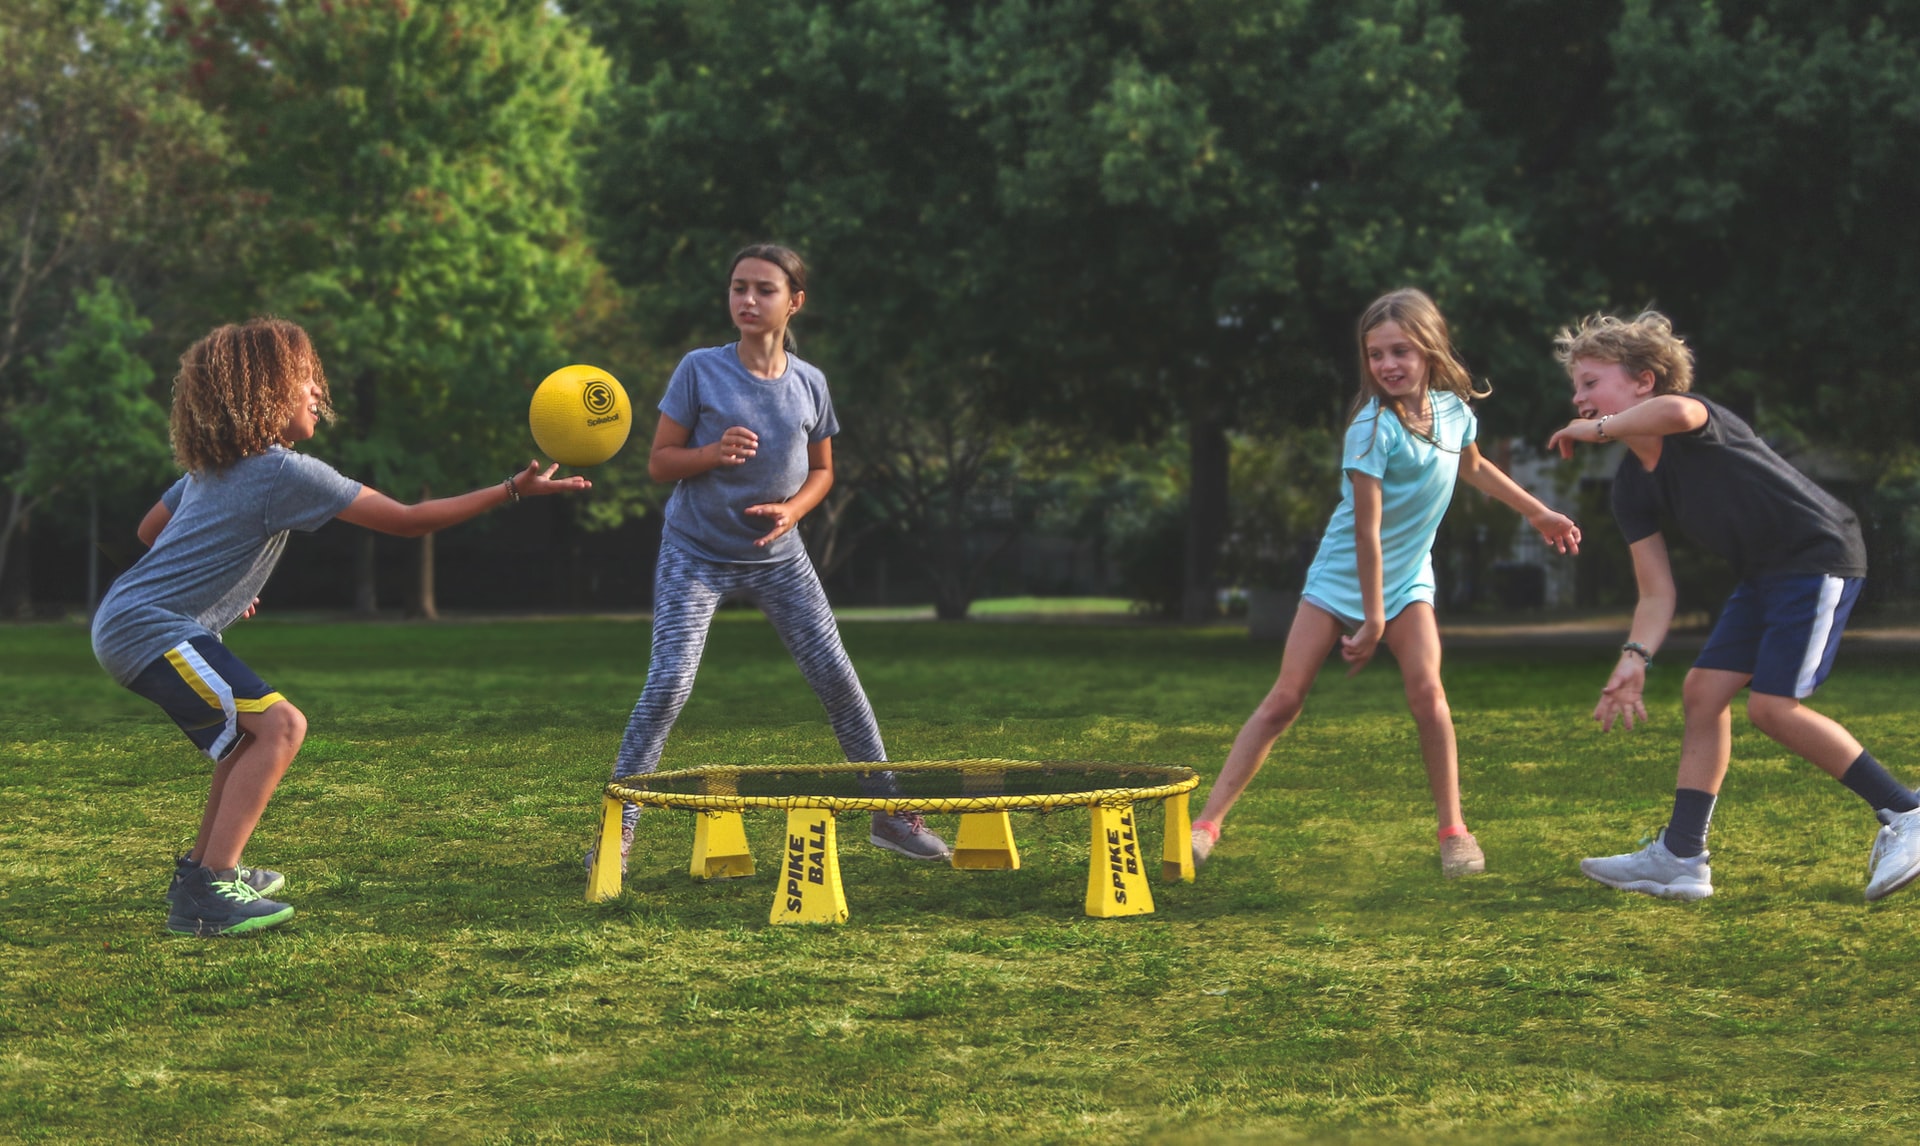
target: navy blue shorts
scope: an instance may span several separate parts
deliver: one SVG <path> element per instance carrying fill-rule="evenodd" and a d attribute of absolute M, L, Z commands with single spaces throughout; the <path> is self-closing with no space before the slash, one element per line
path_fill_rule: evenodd
<path fill-rule="evenodd" d="M 155 659 L 128 685 L 130 690 L 158 704 L 205 754 L 217 762 L 236 745 L 241 734 L 236 717 L 241 713 L 259 713 L 286 698 L 269 686 L 219 640 L 211 637 L 194 637 Z"/>
<path fill-rule="evenodd" d="M 1781 575 L 1743 580 L 1730 597 L 1693 667 L 1751 674 L 1750 692 L 1798 699 L 1810 695 L 1831 672 L 1843 630 L 1865 580 L 1824 575 Z"/>

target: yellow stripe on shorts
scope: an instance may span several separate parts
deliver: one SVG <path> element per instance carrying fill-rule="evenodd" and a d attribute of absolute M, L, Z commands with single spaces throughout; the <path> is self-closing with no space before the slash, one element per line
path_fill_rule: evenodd
<path fill-rule="evenodd" d="M 195 670 L 189 664 L 176 648 L 168 651 L 165 656 L 185 682 L 216 711 L 225 711 L 220 698 Z"/>
<path fill-rule="evenodd" d="M 237 712 L 252 713 L 258 713 L 264 711 L 274 704 L 285 701 L 284 696 L 276 691 L 255 699 L 235 698 L 234 704 Z"/>

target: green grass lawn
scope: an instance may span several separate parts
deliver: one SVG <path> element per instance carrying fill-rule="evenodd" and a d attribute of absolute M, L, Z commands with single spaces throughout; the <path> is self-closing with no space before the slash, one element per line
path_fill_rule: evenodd
<path fill-rule="evenodd" d="M 1351 681 L 1332 670 L 1239 809 L 1196 884 L 1156 886 L 1157 914 L 1108 922 L 1084 918 L 1087 817 L 1014 813 L 1022 870 L 963 873 L 873 850 L 855 816 L 842 817 L 842 864 L 853 918 L 842 927 L 769 927 L 780 815 L 747 815 L 762 875 L 705 885 L 688 879 L 689 817 L 647 812 L 621 899 L 585 904 L 580 861 L 605 773 L 647 664 L 646 623 L 601 621 L 415 626 L 250 622 L 229 633 L 236 650 L 310 715 L 311 735 L 255 836 L 248 860 L 286 871 L 296 919 L 260 937 L 200 942 L 163 933 L 165 883 L 196 822 L 208 766 L 155 710 L 109 683 L 76 626 L 0 628 L 0 1141 L 858 1141 L 1898 1141 L 1920 1133 L 1920 889 L 1867 908 L 1860 898 L 1874 822 L 1856 798 L 1736 721 L 1736 764 L 1714 824 L 1715 899 L 1684 905 L 1613 892 L 1580 878 L 1578 857 L 1629 849 L 1664 820 L 1677 748 L 1680 657 L 1655 670 L 1655 725 L 1605 739 L 1585 719 L 1609 658 L 1594 649 L 1459 650 L 1448 664 L 1470 819 L 1490 858 L 1486 877 L 1443 882 L 1414 737 L 1388 660 Z M 1270 683 L 1279 652 L 1228 629 L 849 622 L 843 630 L 897 759 L 993 756 L 1144 761 L 1215 771 L 1239 722 Z M 664 765 L 833 761 L 838 754 L 823 716 L 769 628 L 753 614 L 724 613 Z M 1915 661 L 1851 647 L 1820 699 L 1906 779 L 1920 779 Z M 1157 809 L 1141 808 L 1150 858 L 1161 842 Z"/>

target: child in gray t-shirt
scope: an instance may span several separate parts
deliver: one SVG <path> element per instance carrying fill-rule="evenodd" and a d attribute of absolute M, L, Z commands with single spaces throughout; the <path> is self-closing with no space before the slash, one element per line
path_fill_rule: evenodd
<path fill-rule="evenodd" d="M 669 381 L 649 459 L 649 473 L 656 481 L 674 481 L 655 575 L 651 659 L 644 688 L 632 712 L 612 773 L 615 779 L 655 771 L 671 728 L 690 693 L 713 614 L 725 599 L 746 599 L 762 607 L 825 708 L 848 761 L 877 762 L 887 760 L 876 719 L 842 643 L 822 585 L 794 527 L 826 496 L 833 483 L 831 437 L 839 430 L 822 372 L 793 354 L 788 324 L 804 303 L 806 267 L 797 252 L 765 243 L 737 252 L 729 272 L 729 307 L 740 341 L 687 354 Z M 945 859 L 951 851 L 917 814 L 873 813 L 869 842 L 916 859 Z M 625 868 L 639 809 L 625 807 L 620 867 Z M 864 782 L 878 794 L 891 789 L 892 773 L 876 770 Z M 590 876 L 598 862 L 597 843 L 584 856 Z"/>
<path fill-rule="evenodd" d="M 158 704 L 216 764 L 195 847 L 178 860 L 169 893 L 169 931 L 198 935 L 236 934 L 271 927 L 292 916 L 292 906 L 265 897 L 285 886 L 280 873 L 240 865 L 241 853 L 282 775 L 302 744 L 306 717 L 227 649 L 218 636 L 230 623 L 250 615 L 292 529 L 311 531 L 335 517 L 382 532 L 415 537 L 461 522 L 505 502 L 588 487 L 581 476 L 557 480 L 534 463 L 500 483 L 461 495 L 405 506 L 288 447 L 312 437 L 320 420 L 333 417 L 322 366 L 304 330 L 288 321 L 267 318 L 218 328 L 186 350 L 175 382 L 170 431 L 176 459 L 186 472 L 147 514 L 137 532 L 150 550 L 116 582 L 96 612 L 92 634 L 96 657 L 117 682 Z"/>

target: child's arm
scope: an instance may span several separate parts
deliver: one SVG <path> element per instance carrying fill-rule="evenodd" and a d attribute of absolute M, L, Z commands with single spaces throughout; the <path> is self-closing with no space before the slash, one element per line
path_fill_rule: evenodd
<path fill-rule="evenodd" d="M 832 488 L 834 476 L 830 437 L 808 444 L 809 472 L 799 489 L 784 502 L 759 504 L 745 508 L 745 513 L 769 518 L 773 526 L 772 531 L 755 541 L 756 546 L 765 547 L 794 528 L 803 517 L 818 505 Z"/>
<path fill-rule="evenodd" d="M 1350 664 L 1349 676 L 1356 674 L 1370 661 L 1384 632 L 1385 625 L 1381 535 L 1382 489 L 1380 479 L 1357 471 L 1349 471 L 1354 497 L 1356 560 L 1364 614 L 1363 622 L 1353 635 L 1341 637 L 1343 659 Z"/>
<path fill-rule="evenodd" d="M 1622 412 L 1595 418 L 1577 418 L 1551 436 L 1547 445 L 1549 449 L 1557 449 L 1563 459 L 1571 459 L 1575 443 L 1598 443 L 1632 437 L 1660 437 L 1699 430 L 1708 420 L 1708 409 L 1702 402 L 1675 394 L 1652 396 Z"/>
<path fill-rule="evenodd" d="M 716 468 L 743 464 L 757 453 L 757 433 L 744 427 L 729 427 L 717 441 L 703 447 L 688 447 L 692 430 L 662 413 L 658 423 L 648 462 L 649 476 L 657 482 L 677 481 L 697 476 Z"/>
<path fill-rule="evenodd" d="M 1578 554 L 1581 536 L 1578 526 L 1569 518 L 1548 507 L 1521 487 L 1480 453 L 1475 443 L 1468 443 L 1462 452 L 1459 472 L 1461 478 L 1477 489 L 1501 502 L 1521 515 L 1538 531 L 1547 544 L 1563 554 Z"/>
<path fill-rule="evenodd" d="M 157 501 L 144 517 L 137 527 L 136 535 L 144 546 L 151 548 L 166 525 L 170 522 L 171 514 L 164 501 Z"/>
<path fill-rule="evenodd" d="M 1643 702 L 1646 671 L 1651 658 L 1667 634 L 1675 609 L 1677 596 L 1664 536 L 1656 533 L 1630 545 L 1639 596 L 1627 641 L 1645 650 L 1645 657 L 1623 647 L 1619 660 L 1604 688 L 1592 716 L 1609 732 L 1618 719 L 1631 731 L 1636 719 L 1643 723 L 1649 718 Z"/>
<path fill-rule="evenodd" d="M 523 497 L 540 496 L 586 489 L 592 484 L 585 478 L 577 475 L 555 481 L 552 476 L 559 466 L 551 465 L 541 472 L 537 462 L 529 462 L 528 466 L 505 481 L 451 497 L 436 498 L 408 506 L 364 485 L 356 499 L 337 515 L 338 519 L 383 533 L 406 537 L 422 536 L 468 520 L 484 512 Z"/>

